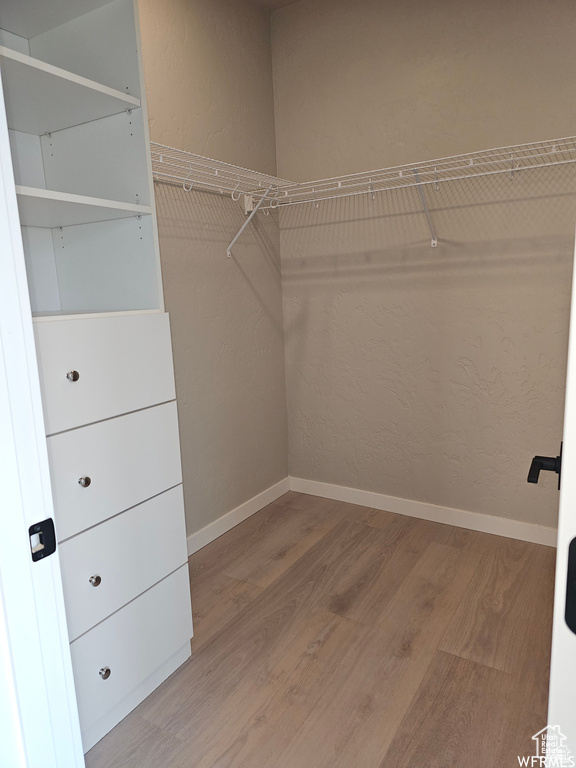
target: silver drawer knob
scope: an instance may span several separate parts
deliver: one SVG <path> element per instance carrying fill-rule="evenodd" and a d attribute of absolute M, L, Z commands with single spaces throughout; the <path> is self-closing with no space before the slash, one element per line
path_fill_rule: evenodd
<path fill-rule="evenodd" d="M 73 370 L 74 371 L 67 372 L 66 377 L 70 382 L 76 382 L 80 379 L 80 375 L 77 371 Z"/>
<path fill-rule="evenodd" d="M 86 488 L 91 485 L 91 479 L 88 475 L 83 477 L 79 478 L 78 483 L 84 488 Z"/>
<path fill-rule="evenodd" d="M 90 584 L 94 587 L 98 587 L 101 583 L 101 577 L 98 575 L 94 575 L 89 578 L 89 580 Z"/>
<path fill-rule="evenodd" d="M 99 674 L 103 680 L 107 680 L 110 676 L 111 672 L 110 668 L 106 667 L 99 669 Z"/>

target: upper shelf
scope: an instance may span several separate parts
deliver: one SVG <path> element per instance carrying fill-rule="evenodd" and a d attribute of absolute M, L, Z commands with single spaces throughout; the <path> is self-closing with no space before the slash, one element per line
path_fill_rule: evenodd
<path fill-rule="evenodd" d="M 513 179 L 517 172 L 541 169 L 576 163 L 576 136 L 485 150 L 428 161 L 294 184 L 282 187 L 277 201 L 271 201 L 271 207 L 312 203 L 317 206 L 320 201 L 357 196 L 374 196 L 380 192 L 416 187 L 422 191 L 427 185 L 438 188 L 441 184 L 504 174 Z"/>
<path fill-rule="evenodd" d="M 56 27 L 64 24 L 78 17 L 104 5 L 111 0 L 53 0 L 49 3 L 44 0 L 2 0 L 2 11 L 1 16 L 2 26 L 13 33 L 25 38 L 32 38 Z"/>
<path fill-rule="evenodd" d="M 151 143 L 153 177 L 158 181 L 183 185 L 187 191 L 194 188 L 231 193 L 235 199 L 242 193 L 250 195 L 257 201 L 265 198 L 260 210 L 268 210 L 290 205 L 311 204 L 317 207 L 320 201 L 357 196 L 374 197 L 377 193 L 411 187 L 422 189 L 428 185 L 438 186 L 444 183 L 507 173 L 512 179 L 518 171 L 548 168 L 576 163 L 576 136 L 546 141 L 493 149 L 424 162 L 369 171 L 320 180 L 296 183 L 258 173 L 155 143 Z"/>
<path fill-rule="evenodd" d="M 243 194 L 262 194 L 267 188 L 293 184 L 291 182 L 269 175 L 160 144 L 150 142 L 153 175 L 156 180 L 182 185 L 188 192 L 193 188 L 225 194 L 230 192 L 236 200 Z"/>
<path fill-rule="evenodd" d="M 139 205 L 48 190 L 17 185 L 16 190 L 21 224 L 25 226 L 54 228 L 152 214 L 151 206 Z"/>
<path fill-rule="evenodd" d="M 140 99 L 33 58 L 0 45 L 0 60 L 9 128 L 31 134 L 41 135 L 109 116 L 140 106 Z"/>

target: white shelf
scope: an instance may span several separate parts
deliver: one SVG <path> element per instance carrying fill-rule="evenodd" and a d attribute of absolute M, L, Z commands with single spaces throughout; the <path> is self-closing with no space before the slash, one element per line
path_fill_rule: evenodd
<path fill-rule="evenodd" d="M 32 38 L 54 28 L 64 24 L 105 4 L 111 0 L 49 0 L 2 0 L 2 25 L 13 33 L 25 38 Z"/>
<path fill-rule="evenodd" d="M 152 213 L 152 206 L 140 205 L 47 190 L 16 185 L 21 224 L 25 226 L 55 228 L 131 217 L 141 215 L 148 215 Z"/>
<path fill-rule="evenodd" d="M 261 210 L 269 210 L 289 205 L 312 204 L 317 207 L 320 201 L 363 195 L 372 197 L 381 192 L 413 187 L 422 188 L 427 185 L 437 186 L 443 183 L 502 174 L 513 176 L 518 171 L 539 169 L 576 163 L 576 136 L 493 149 L 429 161 L 306 182 L 293 182 L 265 175 L 216 160 L 151 142 L 152 167 L 154 179 L 160 182 L 182 185 L 188 192 L 195 188 L 232 194 L 235 200 L 242 194 L 249 194 L 257 201 L 267 198 Z"/>
<path fill-rule="evenodd" d="M 32 317 L 33 323 L 68 320 L 73 321 L 79 319 L 100 319 L 104 317 L 113 317 L 152 314 L 159 314 L 164 311 L 160 309 L 145 309 L 143 310 L 125 310 L 96 312 L 91 310 L 69 312 L 71 311 L 66 310 L 39 312 L 33 312 Z"/>
<path fill-rule="evenodd" d="M 318 206 L 320 201 L 357 196 L 374 197 L 377 193 L 415 187 L 422 191 L 426 186 L 435 187 L 448 182 L 470 180 L 504 174 L 512 179 L 518 171 L 535 170 L 576 163 L 576 136 L 562 138 L 485 150 L 423 162 L 410 164 L 283 186 L 279 192 L 278 199 L 267 204 L 266 208 L 290 205 L 311 204 Z"/>
<path fill-rule="evenodd" d="M 293 182 L 282 179 L 255 171 L 160 144 L 150 142 L 153 177 L 157 180 L 173 184 L 181 184 L 187 192 L 196 189 L 215 192 L 222 194 L 231 193 L 236 200 L 243 194 L 262 195 L 266 189 L 271 187 L 275 189 L 285 186 L 292 186 Z"/>
<path fill-rule="evenodd" d="M 0 59 L 9 127 L 15 130 L 37 135 L 45 134 L 140 107 L 140 100 L 130 95 L 38 60 L 0 45 Z"/>

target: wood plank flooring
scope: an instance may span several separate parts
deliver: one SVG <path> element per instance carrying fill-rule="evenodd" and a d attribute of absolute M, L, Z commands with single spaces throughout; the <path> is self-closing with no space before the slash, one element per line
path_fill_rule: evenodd
<path fill-rule="evenodd" d="M 555 550 L 549 548 L 290 492 L 189 558 L 195 632 L 191 659 L 86 755 L 87 768 L 505 768 L 519 764 L 516 756 L 531 754 L 531 736 L 546 724 Z"/>

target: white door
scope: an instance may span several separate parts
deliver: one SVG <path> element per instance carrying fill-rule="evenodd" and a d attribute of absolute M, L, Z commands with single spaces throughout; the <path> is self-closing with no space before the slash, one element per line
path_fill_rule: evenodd
<path fill-rule="evenodd" d="M 573 277 L 568 365 L 564 426 L 557 560 L 554 611 L 548 725 L 559 726 L 559 732 L 568 739 L 564 745 L 559 745 L 562 753 L 567 745 L 572 754 L 565 752 L 565 766 L 576 766 L 576 633 L 569 628 L 566 618 L 567 592 L 569 599 L 569 622 L 576 628 L 576 622 L 572 620 L 571 613 L 576 616 L 576 575 L 570 567 L 571 582 L 575 583 L 567 591 L 570 542 L 576 538 L 576 271 Z M 576 565 L 576 541 L 573 550 L 574 560 Z M 555 764 L 551 759 L 550 764 Z"/>
<path fill-rule="evenodd" d="M 2 89 L 0 82 L 0 523 L 0 766 L 8 768 L 80 768 L 84 766 L 63 599 L 58 553 L 33 562 L 29 534 L 30 526 L 53 516 L 52 503 L 40 392 L 20 230 Z"/>

